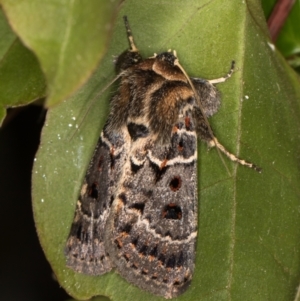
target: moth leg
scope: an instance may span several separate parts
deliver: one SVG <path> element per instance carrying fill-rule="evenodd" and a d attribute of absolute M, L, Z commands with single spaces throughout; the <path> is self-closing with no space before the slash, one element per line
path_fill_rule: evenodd
<path fill-rule="evenodd" d="M 240 164 L 246 166 L 255 170 L 258 172 L 261 172 L 261 168 L 255 165 L 244 160 L 238 158 L 227 150 L 226 149 L 209 130 L 208 126 L 202 114 L 200 109 L 198 107 L 194 107 L 193 114 L 193 118 L 196 122 L 195 124 L 197 135 L 199 138 L 207 143 L 209 147 L 215 147 L 221 151 L 223 153 L 231 160 Z"/>
<path fill-rule="evenodd" d="M 234 71 L 235 63 L 235 61 L 232 61 L 230 71 L 223 77 L 215 79 L 210 80 L 206 80 L 211 84 L 215 84 L 224 82 L 231 77 Z"/>
<path fill-rule="evenodd" d="M 220 143 L 219 142 L 215 136 L 213 139 L 208 142 L 209 147 L 216 147 L 223 153 L 232 161 L 248 167 L 253 169 L 260 173 L 261 173 L 262 169 L 254 164 L 238 158 L 233 154 L 231 153 Z"/>

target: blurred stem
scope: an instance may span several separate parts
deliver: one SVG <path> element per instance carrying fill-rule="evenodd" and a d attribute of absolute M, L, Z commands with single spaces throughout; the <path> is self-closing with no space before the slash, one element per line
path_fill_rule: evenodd
<path fill-rule="evenodd" d="M 268 25 L 272 41 L 274 42 L 276 41 L 281 29 L 284 24 L 287 17 L 288 17 L 289 13 L 293 6 L 295 2 L 295 0 L 278 0 L 275 5 L 269 18 L 268 19 Z"/>

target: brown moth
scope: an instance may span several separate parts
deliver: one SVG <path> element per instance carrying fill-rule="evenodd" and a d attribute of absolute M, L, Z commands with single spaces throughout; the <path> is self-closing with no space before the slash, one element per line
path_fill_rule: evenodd
<path fill-rule="evenodd" d="M 188 77 L 179 63 L 175 52 L 165 52 L 146 59 L 142 58 L 133 41 L 127 18 L 124 17 L 130 48 L 117 59 L 120 82 L 117 94 L 111 99 L 111 112 L 100 137 L 86 174 L 78 200 L 74 219 L 66 246 L 67 265 L 78 272 L 93 275 L 100 275 L 114 269 L 129 282 L 156 295 L 171 299 L 181 294 L 189 287 L 195 267 L 195 252 L 197 233 L 197 138 L 207 142 L 209 146 L 215 146 L 232 160 L 260 171 L 255 165 L 239 159 L 228 152 L 215 138 L 206 119 L 217 112 L 220 105 L 219 93 L 213 84 L 224 82 L 233 74 L 234 63 L 226 76 L 215 80 Z"/>

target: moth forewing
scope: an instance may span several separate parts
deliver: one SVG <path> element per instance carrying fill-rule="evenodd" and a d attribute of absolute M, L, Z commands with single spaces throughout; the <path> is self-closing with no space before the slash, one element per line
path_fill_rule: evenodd
<path fill-rule="evenodd" d="M 126 135 L 121 131 L 115 134 L 109 134 L 105 128 L 102 132 L 87 171 L 83 185 L 82 184 L 81 192 L 78 198 L 76 210 L 66 247 L 67 265 L 78 272 L 95 275 L 101 275 L 111 270 L 112 266 L 110 259 L 105 250 L 104 243 L 104 235 L 106 227 L 106 222 L 109 215 L 111 204 L 114 198 L 114 187 L 119 181 L 123 165 L 126 160 L 128 144 L 125 143 Z"/>

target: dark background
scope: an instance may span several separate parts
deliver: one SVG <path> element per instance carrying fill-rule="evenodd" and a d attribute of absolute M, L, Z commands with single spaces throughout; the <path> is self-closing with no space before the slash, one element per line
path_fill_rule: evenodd
<path fill-rule="evenodd" d="M 0 196 L 1 200 L 0 219 L 1 242 L 0 251 L 0 282 L 1 290 L 0 299 L 8 301 L 33 301 L 37 300 L 50 301 L 62 301 L 70 298 L 54 279 L 51 268 L 44 255 L 39 243 L 34 223 L 31 202 L 31 174 L 34 157 L 39 144 L 41 130 L 44 120 L 46 112 L 39 106 L 35 105 L 31 105 L 26 107 L 21 107 L 14 109 L 10 109 L 2 127 L 0 131 Z"/>

